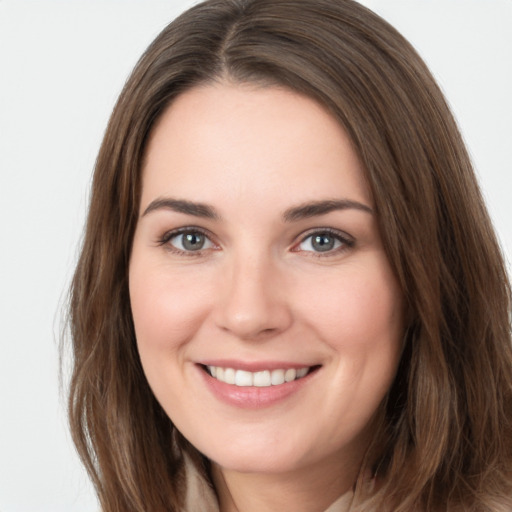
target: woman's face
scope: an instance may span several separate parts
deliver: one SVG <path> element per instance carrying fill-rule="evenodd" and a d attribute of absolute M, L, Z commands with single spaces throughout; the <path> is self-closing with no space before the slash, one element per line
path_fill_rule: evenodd
<path fill-rule="evenodd" d="M 393 380 L 400 354 L 403 320 L 403 300 L 381 243 L 371 197 L 359 161 L 343 129 L 325 109 L 311 99 L 280 88 L 218 84 L 195 88 L 179 96 L 160 119 L 150 139 L 143 171 L 142 197 L 130 264 L 130 296 L 140 358 L 150 386 L 174 424 L 195 447 L 223 468 L 240 471 L 283 472 L 332 465 L 333 461 L 359 461 L 371 434 L 367 427 Z"/>

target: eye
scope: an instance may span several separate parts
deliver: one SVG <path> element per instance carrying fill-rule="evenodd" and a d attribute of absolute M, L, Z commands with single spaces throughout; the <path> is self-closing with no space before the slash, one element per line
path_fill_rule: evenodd
<path fill-rule="evenodd" d="M 296 247 L 295 251 L 302 251 L 320 253 L 325 253 L 336 252 L 353 246 L 354 242 L 347 237 L 339 233 L 326 230 L 322 231 L 317 231 L 306 236 L 302 240 Z"/>
<path fill-rule="evenodd" d="M 212 241 L 203 232 L 193 229 L 186 229 L 178 232 L 174 231 L 166 234 L 161 241 L 162 245 L 167 244 L 171 246 L 171 249 L 185 253 L 197 252 L 215 247 Z"/>

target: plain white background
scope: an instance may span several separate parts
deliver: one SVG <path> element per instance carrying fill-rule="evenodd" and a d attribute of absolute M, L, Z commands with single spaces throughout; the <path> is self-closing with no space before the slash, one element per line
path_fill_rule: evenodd
<path fill-rule="evenodd" d="M 95 158 L 112 106 L 127 76 L 144 48 L 174 16 L 195 2 L 191 0 L 148 1 L 98 0 L 72 0 L 50 1 L 0 0 L 0 316 L 1 324 L 0 387 L 0 512 L 92 512 L 98 508 L 90 485 L 81 468 L 66 430 L 65 401 L 59 394 L 57 341 L 62 320 L 60 311 L 73 269 L 86 210 L 89 184 Z M 465 137 L 509 262 L 512 254 L 512 100 L 512 0 L 366 0 L 362 2 L 377 11 L 411 40 L 430 66 L 446 94 Z"/>

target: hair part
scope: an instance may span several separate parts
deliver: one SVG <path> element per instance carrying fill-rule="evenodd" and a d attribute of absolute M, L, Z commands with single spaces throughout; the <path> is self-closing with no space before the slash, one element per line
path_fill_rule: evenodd
<path fill-rule="evenodd" d="M 408 322 L 402 359 L 372 443 L 362 464 L 377 474 L 379 485 L 372 493 L 359 481 L 355 501 L 371 500 L 380 510 L 503 511 L 512 509 L 512 356 L 510 326 L 511 293 L 503 260 L 461 136 L 442 94 L 419 55 L 398 32 L 378 16 L 351 0 L 209 0 L 188 10 L 169 25 L 146 50 L 126 84 L 113 111 L 96 163 L 85 238 L 70 293 L 70 323 L 74 360 L 69 399 L 69 413 L 73 439 L 96 488 L 104 512 L 177 511 L 183 499 L 183 449 L 200 462 L 200 455 L 182 438 L 155 399 L 144 376 L 137 351 L 128 292 L 128 271 L 133 234 L 137 223 L 145 147 L 157 121 L 176 96 L 193 87 L 219 81 L 285 87 L 312 98 L 324 105 L 346 130 L 367 173 L 385 249 L 408 305 Z"/>

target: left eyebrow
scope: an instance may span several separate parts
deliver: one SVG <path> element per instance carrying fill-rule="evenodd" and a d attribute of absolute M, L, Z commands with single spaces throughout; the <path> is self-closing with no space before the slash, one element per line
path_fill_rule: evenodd
<path fill-rule="evenodd" d="M 172 198 L 157 198 L 149 204 L 141 216 L 142 217 L 154 211 L 164 209 L 171 210 L 179 213 L 216 220 L 220 220 L 220 216 L 213 207 L 207 204 Z"/>
<path fill-rule="evenodd" d="M 362 203 L 356 201 L 345 199 L 338 200 L 322 200 L 305 203 L 288 209 L 284 212 L 283 217 L 286 222 L 292 222 L 326 214 L 333 211 L 339 210 L 354 209 L 368 213 L 373 214 L 372 208 Z"/>

